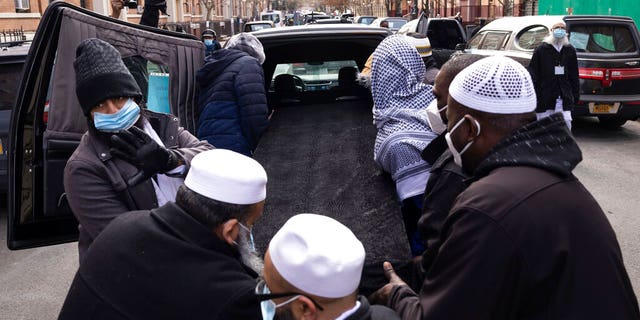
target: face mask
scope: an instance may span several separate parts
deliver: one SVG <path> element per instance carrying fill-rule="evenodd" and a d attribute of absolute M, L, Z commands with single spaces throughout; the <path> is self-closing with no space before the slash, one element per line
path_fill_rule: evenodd
<path fill-rule="evenodd" d="M 437 99 L 434 99 L 429 105 L 426 110 L 427 116 L 427 120 L 433 132 L 439 134 L 445 131 L 447 128 L 446 124 L 442 121 L 441 112 L 447 108 L 446 104 L 442 109 L 438 109 L 437 103 Z"/>
<path fill-rule="evenodd" d="M 250 229 L 242 224 L 243 223 L 238 223 L 242 230 L 243 230 L 249 234 L 249 239 L 250 247 L 252 251 L 255 251 L 255 245 L 253 236 L 252 231 L 252 229 Z"/>
<path fill-rule="evenodd" d="M 204 42 L 204 44 L 208 47 L 213 45 L 213 40 L 211 39 L 205 39 Z"/>
<path fill-rule="evenodd" d="M 96 129 L 103 132 L 117 132 L 122 130 L 126 130 L 132 127 L 139 118 L 140 114 L 140 108 L 132 99 L 128 99 L 122 108 L 117 112 L 113 114 L 107 114 L 96 112 L 93 113 L 93 121 Z"/>
<path fill-rule="evenodd" d="M 275 304 L 275 302 L 271 300 L 265 300 L 260 302 L 261 312 L 263 320 L 273 320 L 275 317 L 277 307 L 278 308 L 286 305 L 301 297 L 297 295 L 279 304 Z M 269 294 L 271 293 L 269 289 L 263 281 L 263 287 L 260 293 L 263 294 Z"/>
<path fill-rule="evenodd" d="M 451 139 L 451 133 L 453 132 L 464 122 L 465 118 L 463 117 L 455 124 L 451 131 L 446 134 L 445 137 L 448 147 L 452 154 L 454 158 L 454 163 L 462 168 L 462 160 L 461 156 L 473 143 L 473 141 L 468 142 L 463 148 L 462 151 L 458 152 L 455 147 Z M 476 137 L 480 135 L 481 128 L 479 124 L 476 119 L 475 123 L 478 128 L 478 131 Z"/>
<path fill-rule="evenodd" d="M 553 36 L 558 39 L 564 38 L 566 35 L 566 30 L 565 30 L 561 28 L 557 28 L 553 30 Z"/>

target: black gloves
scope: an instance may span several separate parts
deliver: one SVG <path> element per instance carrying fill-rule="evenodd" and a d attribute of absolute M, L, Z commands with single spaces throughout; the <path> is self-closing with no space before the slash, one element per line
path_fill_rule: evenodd
<path fill-rule="evenodd" d="M 141 171 L 126 182 L 129 186 L 133 186 L 149 178 L 158 173 L 163 173 L 171 170 L 180 164 L 180 157 L 172 151 L 161 146 L 157 143 L 141 129 L 134 126 L 128 130 L 124 130 L 111 136 L 112 147 L 110 151 L 113 156 L 120 158 L 130 163 L 140 169 Z"/>

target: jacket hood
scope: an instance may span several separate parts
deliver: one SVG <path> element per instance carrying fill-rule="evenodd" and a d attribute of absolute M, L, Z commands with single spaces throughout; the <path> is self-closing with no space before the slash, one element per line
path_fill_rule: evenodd
<path fill-rule="evenodd" d="M 526 125 L 506 137 L 490 150 L 487 156 L 476 169 L 473 176 L 476 180 L 486 175 L 496 168 L 510 166 L 522 166 L 535 167 L 549 171 L 564 177 L 570 176 L 572 171 L 582 159 L 581 151 L 565 123 L 562 115 L 558 113 Z"/>
<path fill-rule="evenodd" d="M 250 56 L 246 53 L 238 50 L 230 49 L 220 49 L 215 51 L 205 59 L 205 65 L 197 72 L 196 77 L 198 83 L 205 87 L 212 81 L 220 75 L 225 68 L 236 60 L 245 56 Z"/>

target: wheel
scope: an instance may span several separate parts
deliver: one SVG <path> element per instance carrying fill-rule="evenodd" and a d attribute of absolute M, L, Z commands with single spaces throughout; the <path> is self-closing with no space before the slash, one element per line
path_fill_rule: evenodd
<path fill-rule="evenodd" d="M 608 130 L 614 130 L 618 129 L 623 125 L 626 123 L 627 119 L 623 119 L 615 117 L 599 117 L 599 122 L 601 127 Z"/>

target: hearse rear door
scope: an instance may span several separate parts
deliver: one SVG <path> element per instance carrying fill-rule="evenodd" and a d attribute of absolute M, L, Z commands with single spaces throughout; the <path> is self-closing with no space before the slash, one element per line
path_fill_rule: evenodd
<path fill-rule="evenodd" d="M 75 76 L 73 65 L 77 45 L 86 38 L 99 38 L 110 43 L 120 51 L 126 64 L 127 60 L 144 61 L 146 65 L 146 84 L 141 86 L 149 108 L 172 113 L 180 117 L 182 126 L 193 132 L 197 120 L 195 113 L 195 73 L 204 61 L 204 45 L 193 36 L 132 24 L 109 18 L 64 2 L 53 2 L 47 9 L 42 18 L 28 55 L 12 116 L 10 133 L 8 205 L 7 242 L 8 249 L 19 249 L 73 241 L 77 239 L 77 223 L 68 205 L 63 186 L 63 173 L 66 162 L 77 146 L 87 126 L 87 122 L 80 109 L 75 92 Z"/>

